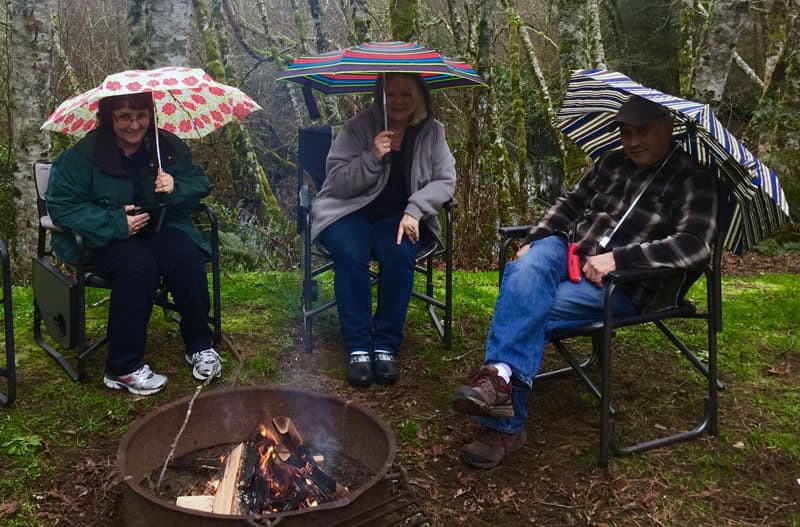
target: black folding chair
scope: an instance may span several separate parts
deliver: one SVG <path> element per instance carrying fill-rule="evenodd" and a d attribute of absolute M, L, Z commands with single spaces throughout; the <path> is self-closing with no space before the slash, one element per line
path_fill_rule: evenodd
<path fill-rule="evenodd" d="M 574 372 L 601 405 L 599 466 L 608 466 L 609 455 L 628 455 L 699 437 L 706 433 L 716 435 L 718 428 L 718 392 L 724 388 L 717 376 L 717 332 L 722 330 L 721 273 L 720 266 L 727 223 L 732 206 L 729 192 L 721 192 L 717 228 L 711 261 L 704 268 L 695 269 L 643 268 L 612 272 L 606 278 L 605 308 L 602 321 L 578 327 L 555 330 L 549 339 L 566 363 L 567 367 L 539 373 L 534 380 L 539 381 Z M 693 428 L 625 446 L 617 445 L 615 438 L 615 410 L 611 403 L 612 367 L 612 342 L 616 329 L 651 323 L 656 326 L 693 366 L 695 372 L 705 378 L 703 392 L 703 413 Z M 626 286 L 651 280 L 661 280 L 673 286 L 660 291 L 658 308 L 630 317 L 615 317 L 611 309 L 614 295 Z M 689 346 L 677 331 L 674 322 L 689 319 L 703 320 L 707 339 L 707 365 Z M 511 226 L 498 229 L 502 238 L 499 264 L 501 282 L 511 243 L 514 239 L 525 238 L 531 226 Z M 706 282 L 707 309 L 701 310 L 685 297 L 691 285 L 701 277 Z M 569 344 L 576 337 L 590 337 L 593 351 L 583 362 Z M 601 372 L 599 384 L 589 376 L 589 369 L 596 361 Z"/>
<path fill-rule="evenodd" d="M 11 284 L 10 263 L 9 254 L 5 242 L 0 239 L 0 265 L 2 265 L 2 296 L 0 300 L 3 309 L 4 319 L 5 357 L 5 367 L 0 368 L 0 376 L 6 378 L 6 393 L 0 392 L 0 405 L 7 407 L 13 403 L 16 397 L 16 381 L 15 352 L 13 328 L 13 311 L 11 291 Z"/>
<path fill-rule="evenodd" d="M 73 380 L 81 381 L 86 378 L 88 361 L 97 350 L 107 343 L 108 337 L 104 335 L 91 344 L 87 341 L 86 328 L 86 288 L 110 289 L 110 281 L 84 265 L 85 248 L 82 236 L 78 232 L 72 231 L 77 248 L 77 262 L 75 266 L 68 266 L 56 258 L 49 247 L 48 233 L 66 230 L 54 224 L 47 213 L 45 197 L 50 174 L 51 162 L 39 161 L 34 164 L 34 175 L 37 194 L 37 204 L 39 223 L 36 255 L 33 259 L 33 269 L 32 282 L 34 294 L 34 336 L 37 344 L 55 360 Z M 212 281 L 212 311 L 213 339 L 216 345 L 221 342 L 221 304 L 218 230 L 216 216 L 210 206 L 201 202 L 197 212 L 205 215 L 210 226 Z M 166 288 L 161 286 L 153 303 L 178 320 L 178 314 Z M 55 345 L 67 351 L 74 350 L 75 362 L 71 362 Z M 42 330 L 43 323 L 49 340 Z"/>
<path fill-rule="evenodd" d="M 335 125 L 314 125 L 300 128 L 298 135 L 298 190 L 297 227 L 303 243 L 302 268 L 303 272 L 302 295 L 304 342 L 305 350 L 310 353 L 313 348 L 313 336 L 312 325 L 314 317 L 336 305 L 336 300 L 332 298 L 325 301 L 320 301 L 317 277 L 334 268 L 330 256 L 321 244 L 311 242 L 311 210 L 312 188 L 306 180 L 306 174 L 315 192 L 321 188 L 326 176 L 325 163 L 337 129 Z M 418 251 L 415 271 L 425 276 L 424 290 L 412 290 L 412 297 L 423 301 L 426 305 L 429 316 L 447 349 L 451 347 L 452 331 L 452 250 L 453 242 L 452 219 L 455 203 L 451 200 L 444 204 L 444 245 L 433 238 Z M 434 274 L 438 257 L 444 259 L 444 300 L 434 297 Z M 373 274 L 373 286 L 378 282 L 377 274 Z"/>

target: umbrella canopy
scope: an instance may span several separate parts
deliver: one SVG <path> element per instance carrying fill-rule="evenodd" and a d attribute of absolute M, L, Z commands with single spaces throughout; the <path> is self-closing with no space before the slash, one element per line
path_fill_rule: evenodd
<path fill-rule="evenodd" d="M 152 70 L 131 70 L 109 75 L 101 85 L 62 102 L 42 125 L 41 129 L 81 136 L 98 127 L 97 113 L 98 101 L 105 97 L 146 92 L 152 92 L 158 126 L 183 138 L 199 138 L 235 119 L 242 120 L 249 114 L 262 108 L 239 89 L 216 82 L 203 70 L 194 68 L 166 67 Z"/>
<path fill-rule="evenodd" d="M 279 75 L 278 80 L 293 82 L 305 88 L 312 89 L 325 94 L 339 94 L 372 93 L 378 74 L 391 72 L 420 74 L 431 89 L 435 90 L 466 86 L 487 86 L 482 78 L 478 76 L 470 65 L 464 62 L 451 59 L 418 44 L 399 41 L 388 41 L 384 42 L 369 42 L 348 48 L 312 56 L 296 58 L 286 71 Z"/>
<path fill-rule="evenodd" d="M 593 159 L 607 150 L 622 147 L 618 129 L 610 125 L 622 103 L 632 95 L 637 95 L 662 105 L 672 112 L 675 123 L 673 134 L 675 139 L 681 141 L 685 150 L 702 164 L 716 170 L 718 175 L 729 184 L 736 199 L 730 226 L 725 241 L 726 248 L 739 252 L 746 250 L 781 225 L 789 222 L 789 206 L 775 172 L 763 164 L 724 127 L 707 105 L 679 98 L 644 86 L 617 72 L 601 70 L 582 70 L 573 73 L 560 111 L 557 117 L 557 126 Z"/>

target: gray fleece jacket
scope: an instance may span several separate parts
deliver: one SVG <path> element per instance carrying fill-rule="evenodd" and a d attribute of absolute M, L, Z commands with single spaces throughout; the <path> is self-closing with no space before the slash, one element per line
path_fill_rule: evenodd
<path fill-rule="evenodd" d="M 327 158 L 327 179 L 312 203 L 312 240 L 316 238 L 325 228 L 344 216 L 360 209 L 376 198 L 388 182 L 391 165 L 382 162 L 372 151 L 374 137 L 382 130 L 383 117 L 381 107 L 376 103 L 369 108 L 347 121 L 336 137 Z M 447 144 L 443 124 L 430 117 L 423 125 L 415 139 L 413 150 L 413 161 L 408 184 L 409 198 L 404 211 L 425 225 L 438 239 L 441 231 L 437 215 L 444 203 L 453 197 L 456 182 L 455 161 Z"/>

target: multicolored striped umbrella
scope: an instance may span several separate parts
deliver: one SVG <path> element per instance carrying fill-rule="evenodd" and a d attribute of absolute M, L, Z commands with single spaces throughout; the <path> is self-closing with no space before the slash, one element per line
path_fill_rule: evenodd
<path fill-rule="evenodd" d="M 735 199 L 733 214 L 725 242 L 726 248 L 739 252 L 747 250 L 779 226 L 790 222 L 789 207 L 775 172 L 763 164 L 724 127 L 707 105 L 679 98 L 644 86 L 619 73 L 605 70 L 582 70 L 573 73 L 560 111 L 557 117 L 557 126 L 593 159 L 607 150 L 622 147 L 617 127 L 609 126 L 623 102 L 634 94 L 658 103 L 671 110 L 675 123 L 673 134 L 675 139 L 681 141 L 684 149 L 704 165 L 716 170 L 718 175 L 731 186 Z"/>
<path fill-rule="evenodd" d="M 296 58 L 286 71 L 279 75 L 278 80 L 293 82 L 305 88 L 312 89 L 325 94 L 339 94 L 372 93 L 377 77 L 382 73 L 396 72 L 420 74 L 432 90 L 469 86 L 487 86 L 482 78 L 465 62 L 450 59 L 418 44 L 399 41 L 387 41 L 385 42 L 369 42 L 348 48 L 312 56 Z"/>

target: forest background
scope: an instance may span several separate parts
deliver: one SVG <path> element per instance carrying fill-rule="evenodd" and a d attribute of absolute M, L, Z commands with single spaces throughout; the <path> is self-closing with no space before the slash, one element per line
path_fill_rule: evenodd
<path fill-rule="evenodd" d="M 31 164 L 38 159 L 53 158 L 75 139 L 38 130 L 48 114 L 64 99 L 98 85 L 106 75 L 126 69 L 176 65 L 200 66 L 221 82 L 238 86 L 264 106 L 241 126 L 231 125 L 189 145 L 213 182 L 213 202 L 222 220 L 223 267 L 287 269 L 297 261 L 299 243 L 294 230 L 297 128 L 311 123 L 299 90 L 274 79 L 295 56 L 314 54 L 371 40 L 411 40 L 472 64 L 489 86 L 435 94 L 436 116 L 445 123 L 458 171 L 455 255 L 459 268 L 483 268 L 495 261 L 496 226 L 531 221 L 582 173 L 589 161 L 554 128 L 554 118 L 572 69 L 603 68 L 620 71 L 647 86 L 709 104 L 724 124 L 779 175 L 790 204 L 800 204 L 800 0 L 388 0 L 4 0 L 0 6 L 4 44 L 0 50 L 0 237 L 9 244 L 18 278 L 25 278 L 35 246 L 36 212 Z M 369 104 L 369 97 L 317 97 L 325 121 L 338 122 Z M 798 238 L 790 227 L 769 244 Z"/>

